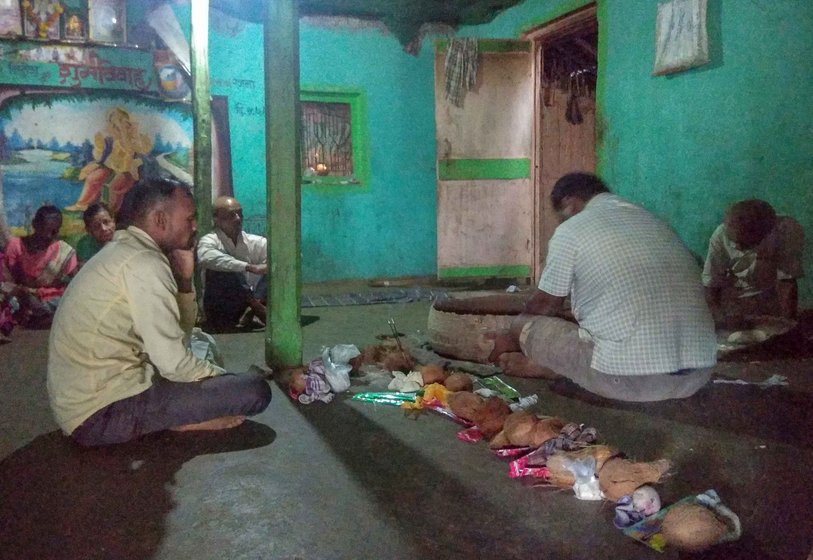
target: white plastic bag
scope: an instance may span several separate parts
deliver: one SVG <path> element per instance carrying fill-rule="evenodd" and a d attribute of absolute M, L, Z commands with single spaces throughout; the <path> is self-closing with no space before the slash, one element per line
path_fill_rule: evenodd
<path fill-rule="evenodd" d="M 322 353 L 322 359 L 325 370 L 325 377 L 333 392 L 337 393 L 345 391 L 350 387 L 350 379 L 349 374 L 352 368 L 348 361 L 360 354 L 359 350 L 355 345 L 340 344 L 330 348 L 324 347 Z"/>
<path fill-rule="evenodd" d="M 189 343 L 189 347 L 192 353 L 199 359 L 208 361 L 224 368 L 224 361 L 221 353 L 218 348 L 215 340 L 210 334 L 203 331 L 199 327 L 194 327 L 190 335 Z"/>

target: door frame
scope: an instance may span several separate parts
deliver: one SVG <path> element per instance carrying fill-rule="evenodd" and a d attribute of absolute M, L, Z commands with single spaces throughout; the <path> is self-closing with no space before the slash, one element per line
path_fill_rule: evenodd
<path fill-rule="evenodd" d="M 534 107 L 533 112 L 534 123 L 532 137 L 531 166 L 534 206 L 533 265 L 532 271 L 534 284 L 539 281 L 547 254 L 547 245 L 560 220 L 550 204 L 550 188 L 542 186 L 541 175 L 541 121 L 543 113 L 542 102 L 543 95 L 541 84 L 544 69 L 543 48 L 545 43 L 556 39 L 588 26 L 597 25 L 597 5 L 593 3 L 549 22 L 522 35 L 521 39 L 532 41 L 533 58 Z"/>

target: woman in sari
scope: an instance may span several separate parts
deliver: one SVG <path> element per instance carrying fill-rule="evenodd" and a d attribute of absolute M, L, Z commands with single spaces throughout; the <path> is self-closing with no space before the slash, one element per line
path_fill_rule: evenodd
<path fill-rule="evenodd" d="M 8 300 L 13 311 L 15 321 L 24 326 L 35 328 L 48 327 L 59 301 L 69 281 L 78 269 L 76 253 L 70 245 L 58 239 L 62 218 L 60 210 L 54 206 L 45 205 L 37 210 L 32 223 L 33 233 L 23 237 L 11 237 L 5 247 L 2 265 L 2 291 Z"/>

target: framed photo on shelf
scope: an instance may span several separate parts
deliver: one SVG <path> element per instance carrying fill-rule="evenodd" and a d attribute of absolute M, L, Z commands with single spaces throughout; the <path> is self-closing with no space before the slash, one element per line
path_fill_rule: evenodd
<path fill-rule="evenodd" d="M 0 37 L 10 37 L 22 35 L 22 23 L 20 5 L 19 0 L 0 0 Z"/>
<path fill-rule="evenodd" d="M 88 0 L 88 40 L 101 43 L 120 44 L 126 42 L 126 12 L 124 0 Z"/>
<path fill-rule="evenodd" d="M 63 40 L 68 41 L 85 41 L 87 38 L 87 31 L 86 20 L 79 11 L 66 10 L 65 14 L 63 16 Z"/>
<path fill-rule="evenodd" d="M 61 19 L 64 9 L 60 1 L 56 0 L 52 1 L 48 0 L 23 0 L 20 4 L 22 9 L 23 35 L 27 38 L 45 40 L 52 40 L 60 38 L 61 25 Z"/>

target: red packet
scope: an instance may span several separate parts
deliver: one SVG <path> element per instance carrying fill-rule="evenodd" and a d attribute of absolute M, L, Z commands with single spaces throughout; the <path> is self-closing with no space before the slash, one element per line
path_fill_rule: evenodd
<path fill-rule="evenodd" d="M 535 449 L 536 448 L 530 447 L 517 447 L 513 446 L 511 447 L 507 447 L 495 449 L 492 449 L 492 452 L 497 456 L 503 458 L 517 457 L 522 456 L 526 454 Z"/>
<path fill-rule="evenodd" d="M 469 443 L 477 443 L 483 439 L 483 435 L 477 427 L 473 426 L 457 432 L 456 437 L 460 440 Z"/>
<path fill-rule="evenodd" d="M 546 480 L 549 478 L 550 472 L 548 468 L 544 466 L 540 467 L 527 467 L 527 457 L 521 457 L 509 463 L 509 478 L 520 478 L 528 476 L 536 478 L 541 478 Z"/>

